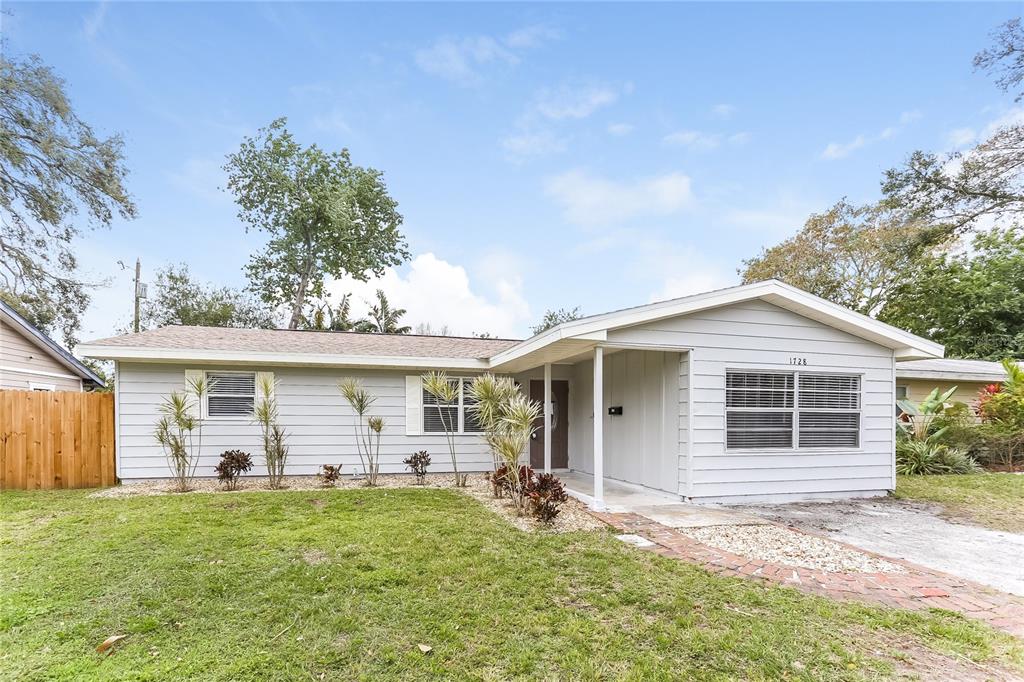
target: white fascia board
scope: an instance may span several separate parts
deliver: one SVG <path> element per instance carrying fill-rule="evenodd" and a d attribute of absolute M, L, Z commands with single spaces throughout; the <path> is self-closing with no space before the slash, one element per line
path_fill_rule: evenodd
<path fill-rule="evenodd" d="M 436 369 L 487 370 L 491 364 L 485 359 L 463 358 L 382 356 L 234 351 L 191 349 L 168 349 L 137 347 L 81 345 L 77 348 L 84 356 L 120 361 L 163 362 L 190 362 L 240 364 L 357 367 Z"/>
<path fill-rule="evenodd" d="M 985 374 L 978 374 L 963 372 L 952 372 L 928 370 L 909 370 L 901 371 L 897 364 L 896 377 L 900 379 L 930 379 L 954 381 L 966 381 L 984 383 L 999 383 L 1005 380 L 1005 375 Z"/>

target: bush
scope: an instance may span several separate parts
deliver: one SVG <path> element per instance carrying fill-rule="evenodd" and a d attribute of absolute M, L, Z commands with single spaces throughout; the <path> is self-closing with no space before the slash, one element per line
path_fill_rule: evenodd
<path fill-rule="evenodd" d="M 526 489 L 534 479 L 535 471 L 527 465 L 520 465 L 519 470 L 519 476 L 518 485 L 507 465 L 501 465 L 497 470 L 487 475 L 487 479 L 491 483 L 495 497 L 505 497 L 514 498 L 518 490 L 525 494 Z"/>
<path fill-rule="evenodd" d="M 568 497 L 560 480 L 552 474 L 541 474 L 534 479 L 527 488 L 526 496 L 528 500 L 528 507 L 532 516 L 542 522 L 547 523 L 552 523 L 559 513 L 561 504 L 566 501 Z"/>
<path fill-rule="evenodd" d="M 253 468 L 253 464 L 250 454 L 239 450 L 230 450 L 222 453 L 220 462 L 215 468 L 218 478 L 225 486 L 225 490 L 236 490 L 238 485 L 241 474 L 248 472 Z"/>
<path fill-rule="evenodd" d="M 896 447 L 896 459 L 897 473 L 904 475 L 930 475 L 975 473 L 981 470 L 976 461 L 961 450 L 955 449 L 933 440 L 922 441 L 914 440 L 900 440 Z"/>
<path fill-rule="evenodd" d="M 341 476 L 342 466 L 340 465 L 337 466 L 326 464 L 321 466 L 320 471 L 316 474 L 323 487 L 334 487 Z"/>
<path fill-rule="evenodd" d="M 425 451 L 419 451 L 414 453 L 402 462 L 407 465 L 407 468 L 411 469 L 415 476 L 417 485 L 421 485 L 425 484 L 425 480 L 427 469 L 431 462 L 430 455 Z"/>

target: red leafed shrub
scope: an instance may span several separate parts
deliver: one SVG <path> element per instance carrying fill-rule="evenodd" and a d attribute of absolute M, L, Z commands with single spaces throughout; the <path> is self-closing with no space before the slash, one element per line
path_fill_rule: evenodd
<path fill-rule="evenodd" d="M 423 450 L 414 453 L 402 461 L 414 474 L 418 485 L 425 485 L 427 469 L 431 462 L 431 458 L 427 451 Z"/>
<path fill-rule="evenodd" d="M 233 490 L 237 489 L 241 474 L 249 471 L 253 468 L 253 464 L 250 454 L 239 450 L 230 450 L 222 453 L 220 463 L 214 468 L 219 480 L 223 482 L 227 490 Z"/>
<path fill-rule="evenodd" d="M 561 481 L 552 474 L 540 474 L 532 480 L 526 490 L 526 495 L 530 512 L 535 518 L 545 523 L 552 523 L 559 513 L 561 504 L 568 500 L 568 496 Z"/>
<path fill-rule="evenodd" d="M 321 466 L 321 468 L 317 475 L 323 487 L 334 487 L 341 476 L 342 467 L 333 465 L 326 464 Z"/>

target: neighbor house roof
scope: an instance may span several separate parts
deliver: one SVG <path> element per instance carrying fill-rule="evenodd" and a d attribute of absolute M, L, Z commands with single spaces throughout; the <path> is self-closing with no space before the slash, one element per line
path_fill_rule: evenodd
<path fill-rule="evenodd" d="M 69 352 L 33 325 L 12 307 L 0 300 L 0 318 L 9 325 L 23 334 L 29 341 L 52 357 L 58 362 L 79 377 L 100 387 L 105 385 L 103 379 L 87 367 Z"/>
<path fill-rule="evenodd" d="M 778 281 L 769 280 L 626 309 L 565 322 L 524 341 L 452 337 L 191 327 L 172 327 L 89 342 L 79 348 L 86 355 L 120 360 L 233 362 L 395 367 L 426 367 L 513 371 L 566 360 L 607 341 L 608 331 L 750 300 L 760 299 L 893 350 L 895 358 L 941 358 L 944 347 L 845 308 Z"/>
<path fill-rule="evenodd" d="M 978 360 L 956 359 L 929 359 L 898 362 L 896 366 L 896 378 L 917 379 L 941 379 L 956 381 L 1000 382 L 1006 378 L 1006 373 L 1001 363 L 997 362 Z"/>

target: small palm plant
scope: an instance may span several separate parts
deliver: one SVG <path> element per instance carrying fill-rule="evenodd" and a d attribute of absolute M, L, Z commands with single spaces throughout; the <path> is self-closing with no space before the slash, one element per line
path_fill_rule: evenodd
<path fill-rule="evenodd" d="M 382 434 L 385 424 L 383 417 L 377 416 L 372 416 L 367 419 L 367 425 L 369 432 L 367 439 L 367 458 L 370 466 L 369 485 L 376 485 L 379 472 L 380 462 L 380 446 Z"/>
<path fill-rule="evenodd" d="M 343 397 L 352 409 L 356 415 L 355 430 L 356 448 L 364 474 L 367 478 L 367 484 L 373 486 L 376 482 L 376 476 L 370 451 L 370 431 L 364 431 L 364 426 L 368 426 L 367 421 L 367 416 L 376 399 L 365 388 L 359 379 L 348 377 L 339 382 L 338 387 Z"/>
<path fill-rule="evenodd" d="M 525 501 L 526 487 L 529 483 L 529 476 L 521 476 L 519 461 L 528 446 L 535 427 L 536 420 L 542 415 L 541 405 L 536 401 L 531 400 L 521 392 L 516 391 L 500 407 L 500 425 L 492 442 L 508 473 L 507 480 L 514 506 L 521 514 Z"/>
<path fill-rule="evenodd" d="M 454 412 L 451 408 L 458 405 L 460 385 L 459 379 L 450 379 L 444 371 L 432 371 L 422 376 L 422 385 L 424 390 L 434 398 L 434 406 L 438 412 L 439 419 L 444 430 L 450 453 L 456 487 L 466 487 L 467 475 L 461 474 L 458 470 L 455 435 L 458 428 L 457 415 L 452 418 Z M 428 410 L 428 405 L 423 407 Z"/>
<path fill-rule="evenodd" d="M 203 397 L 208 392 L 211 385 L 203 376 L 187 378 L 184 392 L 173 391 L 164 398 L 159 408 L 161 416 L 156 425 L 154 435 L 165 454 L 174 484 L 174 489 L 179 492 L 186 492 L 190 489 L 201 454 L 203 420 L 200 413 Z"/>
<path fill-rule="evenodd" d="M 261 427 L 265 462 L 267 470 L 269 486 L 273 489 L 279 489 L 283 480 L 288 452 L 288 447 L 286 443 L 286 433 L 278 422 L 278 410 L 274 392 L 276 383 L 270 376 L 260 376 L 259 388 L 260 396 L 254 407 L 254 419 Z"/>

